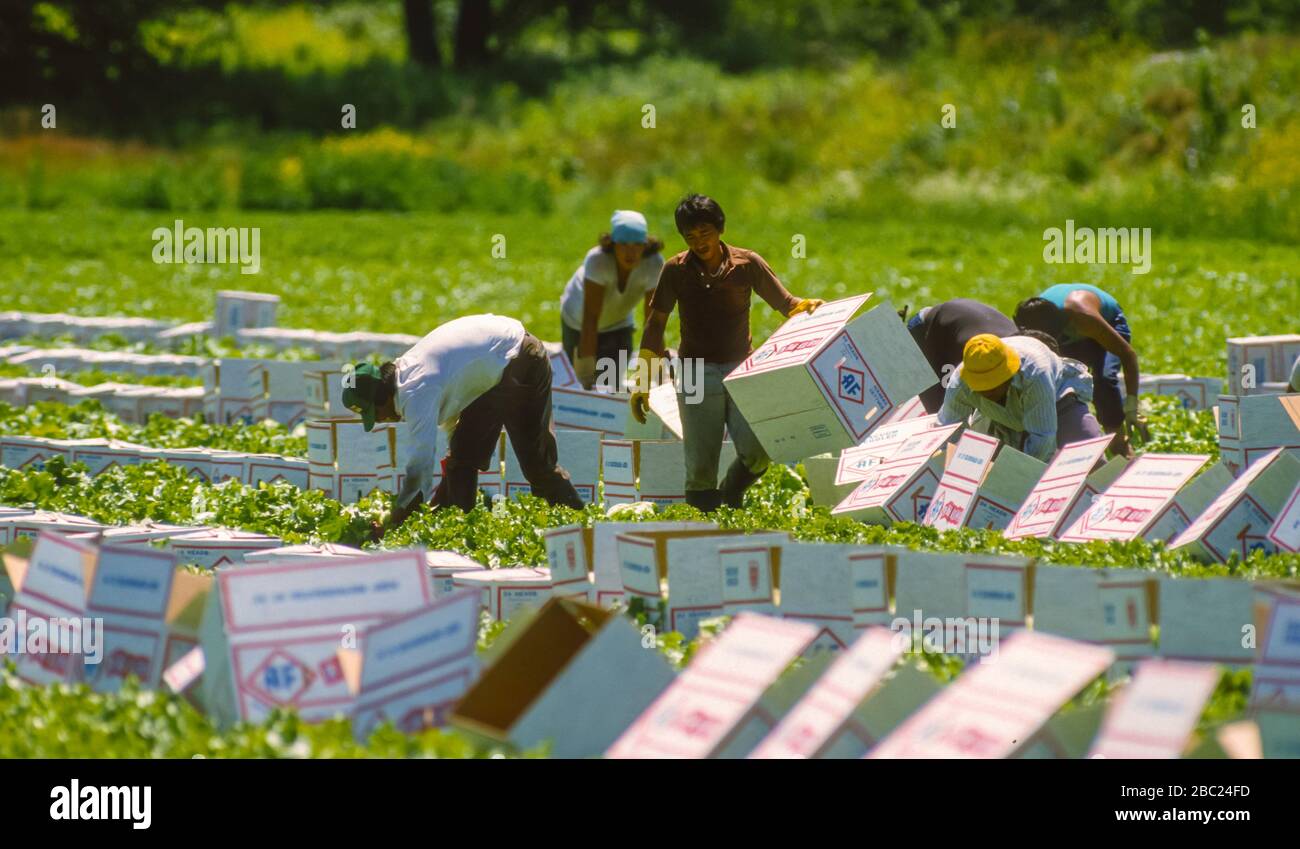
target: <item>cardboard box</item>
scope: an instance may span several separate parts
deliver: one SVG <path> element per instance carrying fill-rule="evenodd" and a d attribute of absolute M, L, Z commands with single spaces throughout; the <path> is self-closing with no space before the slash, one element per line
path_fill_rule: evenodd
<path fill-rule="evenodd" d="M 872 758 L 927 757 L 959 757 L 1006 758 L 1025 745 L 1062 705 L 1106 669 L 1114 658 L 1111 650 L 1029 631 L 1020 631 L 1003 643 L 996 662 L 976 664 L 898 727 L 866 756 Z"/>
<path fill-rule="evenodd" d="M 1259 396 L 1219 396 L 1217 417 L 1221 458 L 1234 475 L 1238 475 L 1256 460 L 1276 448 L 1283 448 L 1300 458 L 1300 394 Z"/>
<path fill-rule="evenodd" d="M 267 417 L 293 428 L 307 419 L 306 372 L 316 372 L 341 370 L 343 364 L 336 362 L 308 361 L 263 360 Z"/>
<path fill-rule="evenodd" d="M 1105 705 L 1099 701 L 1088 705 L 1067 705 L 1055 713 L 1025 745 L 1018 749 L 1012 757 L 1016 759 L 1069 759 L 1076 760 L 1084 758 L 1101 725 Z"/>
<path fill-rule="evenodd" d="M 186 526 L 174 525 L 146 520 L 136 524 L 112 527 L 105 527 L 95 531 L 86 532 L 85 536 L 90 539 L 100 541 L 104 544 L 116 546 L 151 546 L 153 542 L 168 539 L 172 537 L 210 529 L 205 527 L 192 525 Z"/>
<path fill-rule="evenodd" d="M 400 551 L 350 558 L 218 568 L 213 591 L 208 598 L 200 631 L 206 666 L 199 692 L 209 716 L 223 728 L 236 721 L 261 722 L 274 708 L 293 707 L 304 721 L 313 722 L 351 711 L 354 705 L 337 654 L 343 640 L 384 619 L 428 606 L 434 600 L 422 554 L 417 551 Z"/>
<path fill-rule="evenodd" d="M 909 717 L 934 698 L 943 687 L 930 671 L 915 664 L 905 662 L 895 666 L 894 670 L 854 709 L 839 731 L 830 737 L 817 756 L 822 759 L 860 759 Z"/>
<path fill-rule="evenodd" d="M 601 455 L 603 490 L 604 505 L 635 503 L 638 499 L 636 480 L 637 470 L 635 441 L 601 439 Z"/>
<path fill-rule="evenodd" d="M 366 432 L 360 419 L 355 416 L 307 420 L 307 460 L 319 466 L 333 465 L 341 473 L 364 473 L 395 465 L 394 437 L 388 428 L 377 425 L 373 431 Z"/>
<path fill-rule="evenodd" d="M 854 490 L 860 481 L 856 479 L 842 485 L 836 482 L 840 460 L 840 452 L 830 452 L 806 458 L 802 462 L 805 478 L 812 503 L 816 505 L 834 506 L 838 504 Z"/>
<path fill-rule="evenodd" d="M 966 513 L 965 527 L 996 530 L 1004 530 L 1012 520 L 1046 470 L 1047 464 L 1008 445 L 1001 445 L 995 458 Z"/>
<path fill-rule="evenodd" d="M 167 548 L 174 553 L 178 564 L 190 564 L 209 569 L 215 569 L 225 566 L 243 566 L 246 553 L 269 549 L 280 549 L 284 543 L 278 538 L 255 533 L 219 528 L 209 528 L 182 535 L 168 537 Z"/>
<path fill-rule="evenodd" d="M 1113 437 L 1105 435 L 1092 439 L 1073 443 L 1059 449 L 1007 528 L 1005 535 L 1009 540 L 1027 537 L 1054 537 L 1058 530 L 1068 526 L 1062 521 L 1071 514 L 1082 495 L 1085 483 Z"/>
<path fill-rule="evenodd" d="M 455 589 L 474 589 L 480 592 L 482 607 L 494 621 L 508 620 L 518 611 L 525 607 L 539 607 L 553 595 L 553 586 L 549 569 L 543 568 L 520 567 L 457 572 L 452 579 Z"/>
<path fill-rule="evenodd" d="M 265 416 L 265 369 L 263 361 L 254 359 L 223 358 L 208 361 L 202 370 L 203 386 L 205 393 L 205 415 L 209 420 L 219 424 L 252 423 Z"/>
<path fill-rule="evenodd" d="M 761 695 L 755 708 L 733 729 L 726 742 L 712 757 L 720 759 L 741 759 L 752 753 L 773 731 L 822 676 L 833 660 L 832 656 L 826 653 L 819 653 L 809 657 L 800 657 L 793 666 L 786 669 Z"/>
<path fill-rule="evenodd" d="M 357 649 L 340 648 L 337 657 L 355 704 L 352 713 L 352 729 L 358 742 L 364 743 L 376 727 L 389 720 L 402 732 L 411 733 L 445 725 L 451 710 L 479 676 L 479 662 L 475 654 L 478 632 L 479 600 L 473 590 L 451 594 L 425 607 L 373 623 L 362 633 Z"/>
<path fill-rule="evenodd" d="M 211 579 L 177 570 L 171 554 L 146 547 L 105 544 L 42 533 L 26 562 L 7 553 L 4 563 L 16 590 L 9 616 L 21 615 L 102 621 L 102 641 L 97 659 L 81 654 L 16 655 L 19 676 L 30 683 L 85 681 L 96 692 L 117 692 L 128 674 L 136 676 L 144 687 L 157 687 L 168 662 L 193 646 L 203 602 Z"/>
<path fill-rule="evenodd" d="M 552 373 L 552 387 L 567 388 L 580 387 L 577 377 L 569 360 L 558 343 L 542 343 L 547 347 Z"/>
<path fill-rule="evenodd" d="M 717 558 L 717 545 L 746 536 L 709 527 L 689 526 L 683 529 L 650 530 L 634 526 L 616 536 L 617 563 L 621 571 L 624 594 L 630 599 L 641 598 L 652 624 L 674 630 L 674 620 L 680 620 L 676 625 L 689 628 L 700 618 L 722 615 L 723 595 L 721 566 Z M 671 602 L 676 607 L 671 610 L 664 606 L 666 621 L 659 620 L 659 611 L 671 573 L 679 576 L 678 594 Z"/>
<path fill-rule="evenodd" d="M 808 651 L 840 651 L 851 645 L 858 634 L 873 625 L 886 625 L 891 621 L 890 605 L 897 550 L 888 547 L 812 542 L 791 542 L 782 546 L 781 556 L 780 615 L 784 618 L 805 622 L 820 628 Z"/>
<path fill-rule="evenodd" d="M 209 452 L 212 474 L 211 483 L 218 484 L 228 480 L 232 480 L 242 483 L 247 482 L 247 466 L 250 456 L 255 456 L 246 453 L 214 449 Z"/>
<path fill-rule="evenodd" d="M 1223 381 L 1218 378 L 1192 377 L 1182 374 L 1171 374 L 1151 375 L 1143 374 L 1140 379 L 1139 392 L 1145 394 L 1176 397 L 1184 409 L 1199 411 L 1208 410 L 1214 405 L 1215 400 L 1223 391 Z"/>
<path fill-rule="evenodd" d="M 964 527 L 969 515 L 969 509 L 977 491 L 991 467 L 1000 442 L 997 438 L 967 430 L 961 435 L 955 445 L 949 444 L 945 467 L 921 523 L 941 530 L 955 530 Z"/>
<path fill-rule="evenodd" d="M 1169 506 L 1145 532 L 1142 537 L 1149 541 L 1160 541 L 1168 544 L 1211 504 L 1214 499 L 1233 482 L 1233 477 L 1226 465 L 1220 461 L 1202 471 L 1178 492 Z"/>
<path fill-rule="evenodd" d="M 303 371 L 305 416 L 309 419 L 322 419 L 332 417 L 351 417 L 353 414 L 343 406 L 341 398 L 343 390 L 342 371 L 338 369 L 319 368 Z"/>
<path fill-rule="evenodd" d="M 163 459 L 169 464 L 180 466 L 186 469 L 191 476 L 204 483 L 213 482 L 214 472 L 212 452 L 207 449 L 199 448 L 186 448 L 184 449 L 164 449 Z M 137 448 L 136 455 L 140 456 Z"/>
<path fill-rule="evenodd" d="M 1092 509 L 1098 497 L 1118 479 L 1131 463 L 1131 459 L 1120 454 L 1106 461 L 1087 476 L 1073 506 L 1059 527 L 1063 529 L 1071 527 L 1084 513 Z"/>
<path fill-rule="evenodd" d="M 638 475 L 638 498 L 662 507 L 685 502 L 685 461 L 684 444 L 680 441 L 637 441 L 634 446 L 636 464 Z"/>
<path fill-rule="evenodd" d="M 596 431 L 609 436 L 621 436 L 624 432 L 628 415 L 630 395 L 623 393 L 607 393 L 584 390 L 580 388 L 552 387 L 552 415 L 555 428 L 560 428 Z"/>
<path fill-rule="evenodd" d="M 241 328 L 272 327 L 276 325 L 276 314 L 280 301 L 278 296 L 266 293 L 224 290 L 216 292 L 216 305 L 213 335 L 219 339 L 234 335 Z"/>
<path fill-rule="evenodd" d="M 64 535 L 69 535 L 101 530 L 106 526 L 87 518 L 70 514 L 48 511 L 19 509 L 0 512 L 0 546 L 6 546 L 22 539 L 33 539 L 43 532 Z"/>
<path fill-rule="evenodd" d="M 475 572 L 485 570 L 487 567 L 471 558 L 453 551 L 441 550 L 430 550 L 425 552 L 425 558 L 433 588 L 434 598 L 439 599 L 455 593 L 454 576 L 462 572 Z"/>
<path fill-rule="evenodd" d="M 1244 559 L 1255 549 L 1277 554 L 1278 548 L 1268 536 L 1268 531 L 1283 508 L 1296 481 L 1300 479 L 1300 459 L 1277 449 L 1255 461 L 1170 543 L 1170 549 L 1186 548 L 1199 559 L 1224 563 L 1233 553 Z"/>
<path fill-rule="evenodd" d="M 701 620 L 724 615 L 734 616 L 745 610 L 770 615 L 775 613 L 775 589 L 779 580 L 781 546 L 790 540 L 785 533 L 736 534 L 722 531 L 686 532 L 651 533 L 648 538 L 664 543 L 655 548 L 655 571 L 667 579 L 666 621 L 660 623 L 652 610 L 650 622 L 691 639 L 698 635 Z M 656 601 L 646 592 L 651 584 L 642 571 L 625 571 L 625 582 L 630 578 L 637 582 L 627 591 L 642 594 L 652 601 Z M 625 568 L 644 565 L 641 557 L 623 560 Z M 620 538 L 620 552 L 629 550 Z"/>
<path fill-rule="evenodd" d="M 1115 540 L 1124 541 L 1141 538 L 1160 521 L 1166 512 L 1175 509 L 1174 500 L 1178 493 L 1209 459 L 1209 455 L 1147 453 L 1137 457 L 1124 472 L 1075 523 L 1058 535 L 1059 540 L 1069 542 L 1085 542 L 1095 540 Z"/>
<path fill-rule="evenodd" d="M 1177 758 L 1183 753 L 1203 711 L 1219 680 L 1219 671 L 1214 665 L 1153 659 L 1139 663 L 1134 679 L 1115 697 L 1089 753 L 1089 757 L 1120 758 Z"/>
<path fill-rule="evenodd" d="M 1232 578 L 1211 578 L 1195 579 L 1166 577 L 1159 583 L 1159 642 L 1157 654 L 1163 658 L 1214 663 L 1238 667 L 1253 663 L 1255 650 L 1245 644 L 1247 631 L 1255 627 L 1255 587 L 1251 582 Z"/>
<path fill-rule="evenodd" d="M 261 564 L 308 560 L 313 561 L 332 558 L 365 556 L 366 552 L 361 549 L 336 543 L 323 543 L 319 544 L 301 544 L 251 551 L 244 555 L 244 563 L 249 564 Z"/>
<path fill-rule="evenodd" d="M 1280 552 L 1293 552 L 1300 551 L 1300 483 L 1298 483 L 1277 516 L 1267 535 L 1267 539 L 1273 543 Z"/>
<path fill-rule="evenodd" d="M 280 483 L 286 483 L 299 489 L 307 490 L 309 486 L 309 462 L 303 458 L 261 454 L 249 454 L 245 470 L 247 483 L 255 488 L 262 483 L 269 485 Z"/>
<path fill-rule="evenodd" d="M 1116 662 L 1122 672 L 1133 663 L 1149 657 L 1154 653 L 1152 627 L 1156 621 L 1160 582 L 1159 574 L 1139 570 L 1110 570 L 1073 566 L 1057 566 L 1041 563 L 1035 566 L 1033 578 L 1033 626 L 1035 631 L 1109 647 L 1116 653 Z"/>
<path fill-rule="evenodd" d="M 357 472 L 345 473 L 340 471 L 337 476 L 338 490 L 337 500 L 345 504 L 352 504 L 368 497 L 377 490 L 383 492 L 393 492 L 395 471 L 391 466 L 365 473 Z"/>
<path fill-rule="evenodd" d="M 673 670 L 659 651 L 643 648 L 637 628 L 622 614 L 569 600 L 551 599 L 530 619 L 484 672 L 481 678 L 453 710 L 450 722 L 458 728 L 492 741 L 530 751 L 546 744 L 552 757 L 571 758 L 598 756 L 624 731 L 673 680 Z"/>
<path fill-rule="evenodd" d="M 580 498 L 589 503 L 595 503 L 600 474 L 601 440 L 600 434 L 592 431 L 562 429 L 555 431 L 559 464 L 568 474 L 572 483 Z M 504 451 L 504 491 L 508 499 L 522 495 L 531 494 L 531 486 L 528 482 L 507 436 Z"/>
<path fill-rule="evenodd" d="M 70 456 L 70 448 L 64 441 L 49 438 L 18 436 L 6 436 L 0 439 L 0 464 L 11 469 L 30 471 L 42 471 L 48 461 L 54 457 L 58 457 L 68 463 Z"/>
<path fill-rule="evenodd" d="M 922 415 L 897 421 L 886 422 L 876 426 L 860 444 L 840 451 L 841 462 L 837 472 L 836 483 L 859 481 L 869 475 L 874 467 L 896 455 L 900 446 L 912 438 L 938 426 L 937 415 Z"/>
<path fill-rule="evenodd" d="M 716 524 L 703 522 L 600 522 L 591 527 L 569 525 L 548 529 L 542 533 L 553 581 L 562 586 L 576 582 L 590 574 L 593 586 L 593 601 L 598 605 L 603 606 L 623 599 L 623 579 L 620 565 L 618 535 L 635 531 L 647 532 L 693 530 L 716 530 Z"/>
<path fill-rule="evenodd" d="M 114 468 L 134 467 L 140 463 L 141 457 L 137 447 L 130 444 L 112 440 L 88 439 L 86 440 L 70 440 L 70 462 L 84 464 L 92 477 Z"/>
<path fill-rule="evenodd" d="M 1257 619 L 1264 625 L 1260 631 L 1257 660 L 1252 682 L 1251 707 L 1256 710 L 1289 712 L 1300 719 L 1300 591 L 1287 592 L 1265 591 L 1257 601 Z"/>
<path fill-rule="evenodd" d="M 891 625 L 935 650 L 967 656 L 992 653 L 1010 631 L 1026 626 L 1030 614 L 1033 559 L 994 555 L 923 552 L 900 549 L 897 553 L 894 579 L 895 611 Z"/>
<path fill-rule="evenodd" d="M 888 629 L 873 627 L 866 630 L 853 644 L 838 655 L 827 670 L 749 755 L 753 759 L 818 757 L 842 730 L 860 704 L 877 688 L 903 655 L 905 647 Z"/>
<path fill-rule="evenodd" d="M 781 463 L 859 444 L 886 415 L 910 400 L 934 382 L 934 373 L 889 302 L 869 294 L 828 302 L 813 314 L 803 313 L 789 319 L 724 380 L 727 391 L 772 459 Z"/>
<path fill-rule="evenodd" d="M 854 491 L 832 510 L 832 514 L 845 516 L 870 524 L 890 525 L 896 522 L 919 522 L 924 518 L 943 471 L 943 459 L 935 454 L 962 428 L 959 423 L 921 431 L 901 443 L 891 458 L 873 468 Z"/>
<path fill-rule="evenodd" d="M 1248 395 L 1265 382 L 1288 382 L 1292 365 L 1300 354 L 1300 335 L 1294 334 L 1228 338 L 1227 343 L 1228 371 L 1228 393 L 1235 395 Z M 1249 375 L 1250 381 L 1244 380 Z"/>
<path fill-rule="evenodd" d="M 145 386 L 139 396 L 139 413 L 141 422 L 147 422 L 150 416 L 156 415 L 176 419 L 194 417 L 203 411 L 205 400 L 205 391 L 203 387 L 155 387 Z"/>
<path fill-rule="evenodd" d="M 623 436 L 635 439 L 664 440 L 682 439 L 682 428 L 678 392 L 673 382 L 666 382 L 653 387 L 649 393 L 649 409 L 645 423 L 638 422 L 632 414 L 629 406 Z"/>
<path fill-rule="evenodd" d="M 686 670 L 624 731 L 606 751 L 606 757 L 629 758 L 668 757 L 697 758 L 712 757 L 726 746 L 729 739 L 757 707 L 764 692 L 817 635 L 815 626 L 744 613 L 737 617 L 726 630 L 699 650 Z"/>

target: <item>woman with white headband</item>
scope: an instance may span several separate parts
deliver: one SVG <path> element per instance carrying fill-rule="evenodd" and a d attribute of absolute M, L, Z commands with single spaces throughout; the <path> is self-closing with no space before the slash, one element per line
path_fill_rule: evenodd
<path fill-rule="evenodd" d="M 661 253 L 664 243 L 649 235 L 646 219 L 640 212 L 618 209 L 612 216 L 610 231 L 602 235 L 566 285 L 561 300 L 562 344 L 582 385 L 591 389 L 596 379 L 598 360 L 609 362 L 603 373 L 619 378 L 635 357 L 633 338 L 635 327 L 634 310 L 639 305 L 647 313 L 664 261 Z"/>

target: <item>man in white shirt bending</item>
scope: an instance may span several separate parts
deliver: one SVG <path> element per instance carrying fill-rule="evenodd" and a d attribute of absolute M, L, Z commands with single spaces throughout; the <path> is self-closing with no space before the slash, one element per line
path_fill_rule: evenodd
<path fill-rule="evenodd" d="M 490 468 L 503 426 L 534 494 L 552 503 L 581 509 L 584 505 L 557 459 L 557 447 L 552 427 L 551 395 L 552 375 L 548 354 L 542 343 L 513 318 L 488 314 L 459 318 L 434 329 L 397 360 L 377 367 L 366 362 L 354 365 L 354 385 L 344 390 L 342 404 L 360 416 L 367 432 L 378 422 L 408 421 L 413 445 L 403 488 L 395 500 L 387 528 L 400 526 L 426 496 L 434 509 L 451 505 L 469 511 L 477 500 L 478 471 Z M 441 482 L 435 491 L 431 485 L 438 457 L 439 428 L 450 433 Z"/>
<path fill-rule="evenodd" d="M 985 424 L 985 429 L 1022 452 L 1047 462 L 1059 447 L 1102 435 L 1099 423 L 1087 407 L 1092 395 L 1092 378 L 1083 363 L 1056 355 L 1042 342 L 1023 336 L 1000 338 L 987 333 L 972 337 L 965 345 L 963 359 L 947 389 L 937 420 L 942 424 L 962 422 L 975 413 L 975 425 Z"/>

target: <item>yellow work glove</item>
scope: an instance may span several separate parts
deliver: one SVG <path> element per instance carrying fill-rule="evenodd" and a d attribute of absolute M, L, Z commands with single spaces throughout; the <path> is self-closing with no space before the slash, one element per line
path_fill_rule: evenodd
<path fill-rule="evenodd" d="M 804 312 L 811 314 L 826 302 L 822 299 L 812 298 L 806 298 L 800 300 L 791 310 L 787 316 L 788 318 Z"/>
<path fill-rule="evenodd" d="M 1138 398 L 1134 396 L 1126 396 L 1124 400 L 1124 409 L 1125 427 L 1129 440 L 1133 441 L 1135 437 L 1140 437 L 1141 442 L 1149 441 L 1150 437 L 1149 430 L 1146 418 L 1139 413 L 1138 406 Z"/>
<path fill-rule="evenodd" d="M 649 392 L 659 374 L 661 366 L 659 354 L 649 349 L 643 347 L 633 365 L 633 386 L 629 402 L 633 417 L 640 423 L 645 424 L 649 408 Z"/>
<path fill-rule="evenodd" d="M 589 389 L 595 383 L 596 363 L 596 358 L 593 356 L 580 356 L 575 359 L 573 364 L 576 377 L 584 388 Z"/>

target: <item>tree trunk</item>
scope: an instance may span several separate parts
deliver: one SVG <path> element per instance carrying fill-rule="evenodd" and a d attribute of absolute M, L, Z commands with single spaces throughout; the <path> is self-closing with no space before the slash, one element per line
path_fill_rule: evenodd
<path fill-rule="evenodd" d="M 435 29 L 435 23 L 432 11 L 431 0 L 403 0 L 403 4 L 409 56 L 410 60 L 425 67 L 437 67 L 441 64 Z"/>
<path fill-rule="evenodd" d="M 492 18 L 490 0 L 460 0 L 455 37 L 455 65 L 459 70 L 484 66 L 489 59 L 488 39 L 492 29 Z"/>

